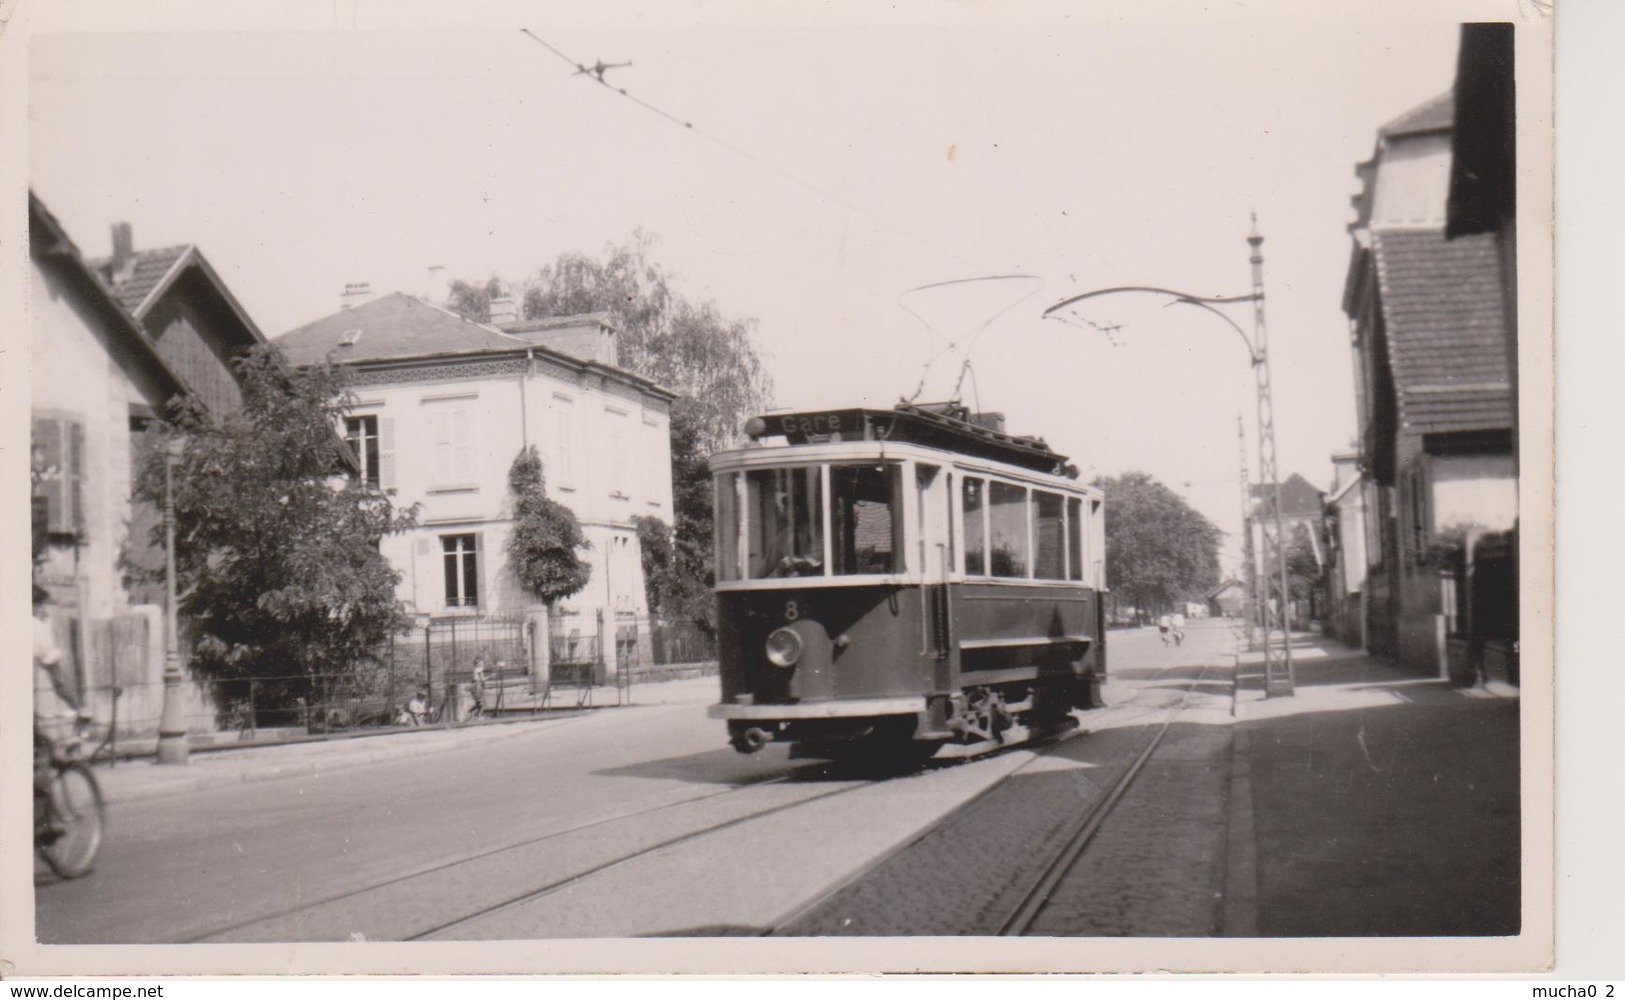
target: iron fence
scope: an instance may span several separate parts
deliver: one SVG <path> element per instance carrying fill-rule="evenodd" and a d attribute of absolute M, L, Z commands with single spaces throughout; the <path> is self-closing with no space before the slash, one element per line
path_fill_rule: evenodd
<path fill-rule="evenodd" d="M 194 742 L 264 739 L 409 724 L 414 696 L 426 706 L 420 721 L 460 722 L 471 707 L 475 663 L 485 667 L 481 704 L 486 715 L 591 706 L 630 703 L 632 684 L 715 672 L 716 635 L 702 622 L 627 615 L 605 616 L 560 614 L 549 619 L 547 669 L 533 653 L 535 635 L 522 616 L 458 616 L 431 620 L 387 641 L 351 671 L 315 674 L 287 673 L 249 678 L 189 680 L 182 688 L 183 715 Z M 119 740 L 150 738 L 156 731 L 165 695 L 160 672 L 152 667 L 151 623 L 121 620 L 89 629 L 89 666 L 64 670 L 82 705 L 97 718 L 109 723 Z"/>

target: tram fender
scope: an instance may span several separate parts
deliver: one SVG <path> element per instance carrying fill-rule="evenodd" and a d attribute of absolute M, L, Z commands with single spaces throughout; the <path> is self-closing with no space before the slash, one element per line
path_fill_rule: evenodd
<path fill-rule="evenodd" d="M 803 619 L 792 623 L 789 627 L 802 639 L 803 651 L 790 679 L 788 690 L 792 699 L 803 702 L 834 699 L 835 693 L 833 655 L 833 643 L 824 626 L 816 620 Z"/>

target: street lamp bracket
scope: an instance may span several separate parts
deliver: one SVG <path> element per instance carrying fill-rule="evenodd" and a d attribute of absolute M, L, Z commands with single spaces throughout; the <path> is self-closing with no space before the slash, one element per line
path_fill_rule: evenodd
<path fill-rule="evenodd" d="M 1263 363 L 1265 357 L 1242 328 L 1229 316 L 1214 306 L 1260 301 L 1263 293 L 1234 296 L 1198 296 L 1170 289 L 1153 286 L 1118 286 L 1090 291 L 1061 300 L 1044 311 L 1042 318 L 1050 318 L 1061 310 L 1086 300 L 1112 294 L 1135 292 L 1171 296 L 1173 300 L 1166 305 L 1186 304 L 1204 309 L 1223 320 L 1235 330 L 1246 346 L 1250 359 L 1255 366 Z"/>

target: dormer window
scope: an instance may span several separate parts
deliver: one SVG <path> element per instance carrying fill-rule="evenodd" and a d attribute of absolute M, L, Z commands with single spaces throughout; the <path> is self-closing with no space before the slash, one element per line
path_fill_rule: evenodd
<path fill-rule="evenodd" d="M 339 340 L 338 346 L 344 347 L 353 346 L 361 339 L 364 331 L 359 328 L 344 331 Z"/>

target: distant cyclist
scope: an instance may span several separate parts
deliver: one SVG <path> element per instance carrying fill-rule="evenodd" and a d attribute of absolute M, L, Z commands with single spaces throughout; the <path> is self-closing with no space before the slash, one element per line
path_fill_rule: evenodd
<path fill-rule="evenodd" d="M 1160 637 L 1164 645 L 1169 644 L 1172 640 L 1172 633 L 1173 625 L 1171 615 L 1164 614 L 1159 617 L 1157 621 Z"/>
<path fill-rule="evenodd" d="M 1181 645 L 1184 637 L 1185 616 L 1180 613 L 1176 613 L 1172 616 L 1171 625 L 1171 631 L 1173 639 L 1176 645 Z"/>

